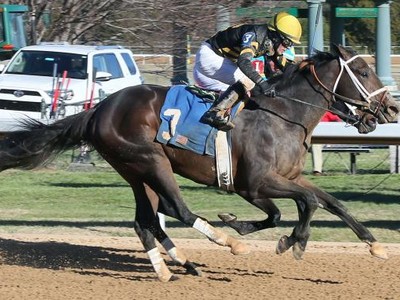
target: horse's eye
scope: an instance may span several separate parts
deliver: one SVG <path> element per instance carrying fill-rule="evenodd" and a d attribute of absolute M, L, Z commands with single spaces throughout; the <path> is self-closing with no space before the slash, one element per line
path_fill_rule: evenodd
<path fill-rule="evenodd" d="M 361 76 L 367 78 L 368 76 L 368 72 L 367 71 L 363 71 L 362 73 L 361 71 Z"/>

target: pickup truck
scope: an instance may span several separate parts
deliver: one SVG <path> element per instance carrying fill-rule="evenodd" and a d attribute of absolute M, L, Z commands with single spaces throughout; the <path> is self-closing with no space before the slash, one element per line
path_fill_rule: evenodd
<path fill-rule="evenodd" d="M 129 86 L 140 85 L 143 81 L 139 70 L 130 50 L 119 46 L 97 46 L 54 44 L 42 44 L 21 48 L 3 69 L 0 75 L 0 131 L 5 131 L 4 126 L 26 116 L 44 121 L 59 118 L 79 112 L 90 107 L 110 94 Z"/>

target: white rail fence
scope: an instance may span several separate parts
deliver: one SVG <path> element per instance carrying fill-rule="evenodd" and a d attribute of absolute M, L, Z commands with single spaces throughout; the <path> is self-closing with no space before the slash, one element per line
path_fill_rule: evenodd
<path fill-rule="evenodd" d="M 400 169 L 400 123 L 380 124 L 373 132 L 366 134 L 359 134 L 356 128 L 351 126 L 347 126 L 340 122 L 322 122 L 315 129 L 312 136 L 312 143 L 319 144 L 341 144 L 384 145 L 388 145 L 390 150 L 390 169 L 391 173 L 398 173 Z"/>
<path fill-rule="evenodd" d="M 359 134 L 356 128 L 340 122 L 321 122 L 315 129 L 312 136 L 312 143 L 325 144 L 370 144 L 393 145 L 400 145 L 400 123 L 379 124 L 374 131 L 367 134 Z"/>

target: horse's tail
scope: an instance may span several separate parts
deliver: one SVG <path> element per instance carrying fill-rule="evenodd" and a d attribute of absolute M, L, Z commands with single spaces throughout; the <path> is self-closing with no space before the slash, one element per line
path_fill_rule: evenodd
<path fill-rule="evenodd" d="M 96 109 L 91 109 L 62 119 L 47 125 L 33 119 L 28 119 L 21 121 L 21 130 L 5 133 L 0 140 L 0 171 L 7 169 L 14 168 L 31 169 L 40 166 L 50 161 L 63 151 L 70 149 L 81 144 L 82 141 L 86 141 L 86 135 L 91 117 Z"/>

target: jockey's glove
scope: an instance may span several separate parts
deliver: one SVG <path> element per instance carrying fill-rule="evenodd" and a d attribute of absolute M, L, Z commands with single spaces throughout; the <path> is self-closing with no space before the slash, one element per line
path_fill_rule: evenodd
<path fill-rule="evenodd" d="M 273 85 L 270 85 L 267 80 L 264 80 L 257 84 L 260 88 L 262 92 L 262 94 L 266 95 L 268 97 L 276 97 L 276 92 Z"/>

